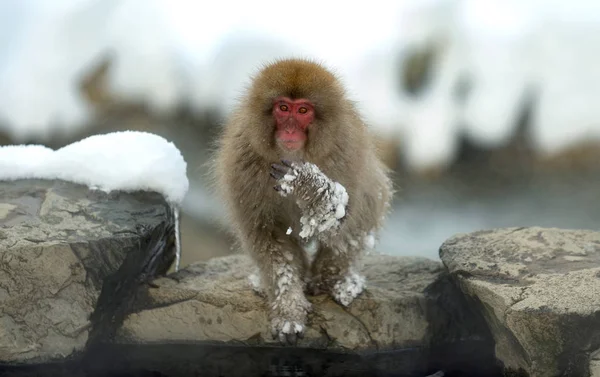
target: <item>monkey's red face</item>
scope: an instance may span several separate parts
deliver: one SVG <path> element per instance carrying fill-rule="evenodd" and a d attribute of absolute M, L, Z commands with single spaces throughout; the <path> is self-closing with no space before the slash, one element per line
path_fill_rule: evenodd
<path fill-rule="evenodd" d="M 293 100 L 287 97 L 277 97 L 274 101 L 272 113 L 276 124 L 276 131 L 275 136 L 278 144 L 288 150 L 295 151 L 303 148 L 307 138 L 308 127 L 314 119 L 314 107 L 311 102 L 305 99 L 297 99 Z"/>

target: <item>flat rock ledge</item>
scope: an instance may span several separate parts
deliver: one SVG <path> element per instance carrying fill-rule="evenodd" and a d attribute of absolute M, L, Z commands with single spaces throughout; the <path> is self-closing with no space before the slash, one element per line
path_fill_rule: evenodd
<path fill-rule="evenodd" d="M 276 347 L 269 330 L 265 300 L 254 291 L 248 277 L 255 271 L 248 257 L 235 255 L 193 264 L 175 274 L 165 275 L 174 258 L 174 215 L 165 200 L 157 193 L 103 193 L 63 181 L 23 180 L 0 183 L 0 375 L 4 366 L 37 365 L 47 362 L 76 360 L 78 355 L 91 355 L 91 361 L 104 350 L 106 359 L 124 368 L 132 364 L 130 359 L 115 360 L 128 353 L 142 370 L 155 361 L 167 369 L 191 365 L 190 373 L 210 368 L 219 376 L 227 366 L 231 376 L 244 375 L 270 365 L 285 360 L 297 359 L 315 370 L 327 370 L 332 359 L 317 351 L 328 350 L 343 356 L 335 367 L 373 365 L 384 374 L 413 370 L 423 373 L 438 370 L 478 372 L 477 366 L 494 364 L 493 356 L 503 364 L 505 375 L 534 376 L 600 376 L 600 231 L 529 228 L 497 229 L 457 235 L 446 241 L 439 250 L 443 264 L 423 258 L 376 255 L 366 256 L 362 270 L 367 279 L 367 289 L 346 309 L 324 295 L 309 297 L 314 307 L 305 337 L 297 347 Z M 235 353 L 244 355 L 245 368 L 230 362 Z"/>
<path fill-rule="evenodd" d="M 463 292 L 474 300 L 485 318 L 496 342 L 495 352 L 509 373 L 533 376 L 600 376 L 600 232 L 577 230 L 548 229 L 533 227 L 500 229 L 457 235 L 446 241 L 440 248 L 441 259 Z"/>
<path fill-rule="evenodd" d="M 81 352 L 91 340 L 104 341 L 112 337 L 110 326 L 124 315 L 123 311 L 129 298 L 134 296 L 137 284 L 170 266 L 170 257 L 150 253 L 169 249 L 173 236 L 173 217 L 161 195 L 155 193 L 111 194 L 89 190 L 84 186 L 61 181 L 35 180 L 21 180 L 13 182 L 0 182 L 0 364 L 30 364 L 61 360 Z"/>
<path fill-rule="evenodd" d="M 155 287 L 146 289 L 145 308 L 128 316 L 117 334 L 117 341 L 128 343 L 203 342 L 221 342 L 257 346 L 279 344 L 270 336 L 265 299 L 254 291 L 249 276 L 256 270 L 253 263 L 246 255 L 232 255 L 194 264 L 179 272 L 153 281 Z M 431 321 L 443 322 L 448 320 L 441 309 L 436 312 L 434 297 L 428 295 L 427 290 L 445 273 L 442 264 L 425 258 L 375 255 L 365 258 L 363 271 L 367 279 L 368 289 L 346 308 L 334 302 L 326 295 L 308 296 L 314 307 L 305 336 L 297 346 L 304 347 L 351 350 L 404 348 L 418 346 L 427 346 L 437 334 L 431 332 L 439 327 Z"/>

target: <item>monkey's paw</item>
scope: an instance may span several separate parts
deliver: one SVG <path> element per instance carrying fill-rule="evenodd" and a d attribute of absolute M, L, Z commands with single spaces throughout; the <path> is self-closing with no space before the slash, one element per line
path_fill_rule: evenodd
<path fill-rule="evenodd" d="M 282 344 L 286 344 L 295 345 L 298 339 L 302 339 L 304 336 L 305 327 L 304 322 L 282 319 L 284 318 L 274 318 L 271 322 L 271 328 L 273 339 L 278 339 Z"/>
<path fill-rule="evenodd" d="M 302 238 L 307 239 L 317 234 L 322 233 L 339 225 L 341 220 L 346 216 L 346 208 L 348 204 L 349 197 L 344 186 L 330 179 L 315 165 L 311 163 L 299 163 L 282 160 L 282 164 L 271 164 L 271 176 L 278 181 L 274 188 L 284 197 L 293 193 L 302 211 L 301 222 L 302 228 L 299 234 Z"/>
<path fill-rule="evenodd" d="M 273 339 L 277 339 L 283 344 L 295 345 L 298 339 L 304 338 L 305 325 L 308 313 L 312 310 L 312 305 L 303 295 L 292 300 L 282 300 L 273 306 L 274 310 L 271 316 L 271 330 Z"/>
<path fill-rule="evenodd" d="M 349 306 L 355 298 L 359 296 L 363 291 L 365 287 L 365 280 L 363 276 L 357 274 L 357 273 L 352 272 L 340 280 L 335 283 L 331 291 L 331 294 L 335 301 L 339 303 L 344 306 Z"/>
<path fill-rule="evenodd" d="M 254 293 L 261 297 L 265 298 L 267 296 L 263 286 L 262 287 L 261 279 L 258 273 L 253 273 L 248 276 L 248 281 Z"/>
<path fill-rule="evenodd" d="M 282 196 L 286 196 L 294 191 L 294 186 L 292 182 L 297 179 L 299 173 L 298 169 L 294 167 L 295 164 L 287 160 L 281 160 L 282 165 L 278 164 L 271 164 L 271 170 L 270 175 L 278 182 L 274 187 L 275 190 L 279 192 Z"/>

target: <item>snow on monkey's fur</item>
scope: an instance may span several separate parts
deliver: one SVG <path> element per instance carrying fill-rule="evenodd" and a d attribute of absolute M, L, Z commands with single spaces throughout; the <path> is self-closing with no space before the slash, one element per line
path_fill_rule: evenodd
<path fill-rule="evenodd" d="M 346 215 L 346 208 L 349 198 L 345 188 L 339 183 L 333 181 L 325 176 L 316 165 L 309 163 L 296 165 L 283 177 L 283 181 L 280 193 L 284 196 L 289 195 L 293 190 L 292 185 L 290 183 L 297 179 L 299 174 L 302 174 L 305 178 L 314 182 L 314 186 L 319 188 L 316 194 L 325 196 L 324 205 L 313 209 L 307 213 L 303 214 L 300 220 L 302 226 L 302 230 L 299 234 L 302 238 L 306 239 L 333 228 L 334 229 L 339 226 L 339 221 Z M 312 198 L 298 198 L 298 201 L 309 200 Z"/>
<path fill-rule="evenodd" d="M 349 198 L 344 186 L 330 179 L 322 173 L 316 165 L 309 163 L 294 164 L 280 182 L 280 194 L 285 197 L 293 193 L 294 189 L 293 182 L 297 179 L 305 179 L 313 182 L 312 186 L 318 187 L 316 194 L 320 196 L 321 206 L 310 206 L 309 212 L 304 212 L 300 219 L 301 229 L 299 236 L 305 240 L 313 238 L 326 231 L 338 229 L 340 222 L 345 216 Z M 291 287 L 298 286 L 291 283 L 294 276 L 288 264 L 282 263 L 275 266 L 277 290 L 273 306 L 299 306 L 305 309 L 311 306 L 300 291 L 284 300 L 282 294 Z M 345 306 L 349 305 L 365 288 L 365 279 L 351 268 L 343 279 L 336 283 L 331 293 L 336 301 Z M 303 325 L 295 321 L 285 321 L 281 326 L 283 335 L 303 331 Z M 254 273 L 249 276 L 250 284 L 257 293 L 264 294 L 259 275 Z M 372 249 L 375 241 L 372 233 L 362 235 L 362 245 L 367 249 Z M 316 198 L 304 197 L 297 197 L 299 207 L 304 202 L 313 200 Z M 350 241 L 354 246 L 359 247 L 359 241 Z M 286 253 L 286 258 L 292 258 L 291 253 Z M 287 235 L 291 234 L 292 229 L 288 227 Z M 306 282 L 302 282 L 300 286 L 304 287 Z"/>

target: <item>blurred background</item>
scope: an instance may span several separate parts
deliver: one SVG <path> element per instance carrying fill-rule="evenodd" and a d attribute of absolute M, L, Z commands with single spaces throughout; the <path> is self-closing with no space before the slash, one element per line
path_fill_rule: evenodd
<path fill-rule="evenodd" d="M 58 148 L 89 135 L 121 130 L 142 130 L 156 133 L 174 142 L 186 158 L 191 188 L 183 207 L 183 264 L 235 252 L 222 223 L 222 207 L 207 187 L 206 166 L 214 136 L 252 74 L 264 63 L 282 57 L 310 57 L 337 71 L 377 137 L 382 159 L 392 168 L 399 193 L 377 249 L 383 253 L 438 258 L 438 245 L 455 233 L 494 227 L 538 225 L 552 227 L 597 229 L 600 225 L 600 168 L 600 2 L 593 0 L 414 0 L 348 2 L 304 0 L 299 3 L 260 0 L 201 2 L 178 0 L 0 0 L 0 145 L 34 143 Z"/>

